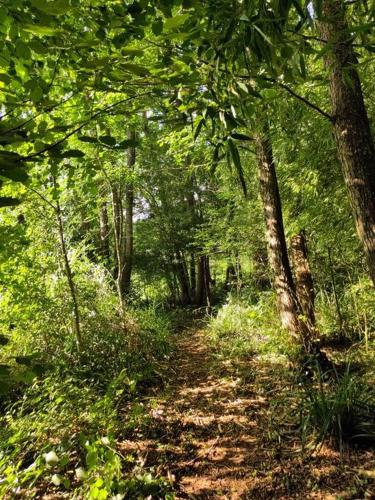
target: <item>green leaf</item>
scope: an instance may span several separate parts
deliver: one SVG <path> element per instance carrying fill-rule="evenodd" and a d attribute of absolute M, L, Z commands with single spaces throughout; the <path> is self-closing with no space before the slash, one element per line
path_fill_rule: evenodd
<path fill-rule="evenodd" d="M 150 74 L 149 70 L 146 67 L 139 65 L 131 63 L 123 63 L 122 65 L 121 63 L 121 68 L 129 72 L 139 76 L 146 76 Z"/>
<path fill-rule="evenodd" d="M 43 91 L 40 86 L 36 86 L 32 91 L 30 95 L 31 98 L 34 103 L 37 103 L 43 99 Z"/>
<path fill-rule="evenodd" d="M 5 73 L 0 73 L 0 82 L 2 82 L 6 84 L 7 86 L 11 81 L 11 79 L 9 75 Z"/>
<path fill-rule="evenodd" d="M 83 142 L 97 144 L 98 142 L 99 141 L 95 138 L 90 136 L 82 136 L 78 138 L 78 139 Z"/>
<path fill-rule="evenodd" d="M 306 11 L 304 11 L 301 5 L 299 0 L 291 0 L 291 2 L 295 8 L 302 20 L 306 18 Z"/>
<path fill-rule="evenodd" d="M 104 136 L 100 136 L 99 139 L 101 142 L 109 146 L 113 146 L 116 145 L 117 142 L 115 138 L 111 136 L 107 135 L 102 135 Z"/>
<path fill-rule="evenodd" d="M 164 24 L 164 29 L 167 30 L 173 29 L 178 27 L 182 25 L 190 18 L 190 14 L 186 13 L 187 14 L 180 14 L 170 18 L 166 19 L 165 23 Z"/>
<path fill-rule="evenodd" d="M 151 27 L 153 34 L 157 36 L 161 34 L 163 31 L 163 23 L 161 19 L 159 19 L 154 22 Z"/>
<path fill-rule="evenodd" d="M 6 378 L 10 376 L 10 366 L 9 366 L 5 364 L 0 364 L 0 378 Z"/>
<path fill-rule="evenodd" d="M 32 363 L 33 357 L 31 356 L 16 356 L 15 359 L 16 363 L 30 367 Z"/>
<path fill-rule="evenodd" d="M 28 60 L 31 58 L 31 52 L 28 46 L 21 40 L 17 40 L 15 46 L 15 50 L 17 57 L 22 58 Z"/>
<path fill-rule="evenodd" d="M 145 53 L 144 52 L 143 50 L 131 47 L 124 47 L 121 49 L 121 53 L 126 56 L 141 56 Z"/>
<path fill-rule="evenodd" d="M 62 15 L 68 12 L 71 8 L 70 4 L 69 4 L 68 0 L 54 0 L 50 1 L 44 0 L 31 0 L 31 5 L 41 11 L 47 14 L 52 15 Z"/>
<path fill-rule="evenodd" d="M 231 136 L 232 138 L 243 141 L 249 141 L 253 140 L 252 137 L 248 136 L 244 134 L 238 133 L 232 133 Z"/>
<path fill-rule="evenodd" d="M 27 24 L 22 27 L 23 30 L 31 33 L 35 35 L 44 36 L 53 36 L 60 32 L 60 30 L 58 29 L 47 26 L 39 25 Z"/>
<path fill-rule="evenodd" d="M 198 124 L 194 133 L 194 140 L 196 140 L 199 135 L 200 131 L 201 131 L 202 127 L 205 123 L 205 120 L 202 116 L 201 118 L 198 123 Z"/>
<path fill-rule="evenodd" d="M 119 143 L 118 148 L 119 149 L 127 149 L 131 147 L 136 147 L 139 145 L 139 141 L 135 140 L 128 139 Z"/>
<path fill-rule="evenodd" d="M 229 150 L 232 160 L 237 172 L 241 186 L 243 190 L 245 196 L 247 196 L 247 189 L 240 157 L 237 147 L 233 141 L 232 139 L 228 139 L 227 143 L 229 148 Z"/>
<path fill-rule="evenodd" d="M 90 469 L 94 467 L 96 467 L 95 466 L 97 462 L 97 453 L 94 451 L 89 451 L 86 456 L 86 463 L 88 468 Z"/>
<path fill-rule="evenodd" d="M 19 199 L 11 197 L 0 197 L 0 207 L 6 207 L 19 205 L 21 203 Z M 1 333 L 0 336 L 0 345 L 2 345 L 1 342 Z"/>
<path fill-rule="evenodd" d="M 85 154 L 83 151 L 75 149 L 73 149 L 71 150 L 65 151 L 60 154 L 59 156 L 60 156 L 63 158 L 81 158 L 85 156 Z"/>
<path fill-rule="evenodd" d="M 28 178 L 28 175 L 24 169 L 23 171 L 23 167 L 15 167 L 11 169 L 2 167 L 0 163 L 0 176 L 7 178 L 16 182 L 26 182 Z"/>
<path fill-rule="evenodd" d="M 22 135 L 18 133 L 12 133 L 8 134 L 0 135 L 0 143 L 1 145 L 5 145 L 12 144 L 25 141 L 26 138 Z"/>
<path fill-rule="evenodd" d="M 97 58 L 89 60 L 83 60 L 79 63 L 81 67 L 91 69 L 102 68 L 104 67 L 109 63 L 110 59 L 109 57 L 105 57 L 101 58 Z"/>

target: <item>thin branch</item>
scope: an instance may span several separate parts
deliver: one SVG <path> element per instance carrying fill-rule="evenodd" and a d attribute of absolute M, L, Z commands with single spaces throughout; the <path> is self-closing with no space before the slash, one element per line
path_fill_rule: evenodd
<path fill-rule="evenodd" d="M 332 124 L 334 121 L 334 117 L 323 110 L 315 104 L 310 101 L 304 97 L 298 94 L 288 86 L 282 83 L 276 81 L 275 83 L 285 90 L 291 95 L 305 104 L 312 109 L 313 109 L 330 121 Z"/>
<path fill-rule="evenodd" d="M 145 93 L 137 95 L 123 99 L 104 108 L 99 110 L 77 127 L 71 131 L 61 139 L 52 144 L 46 146 L 42 149 L 38 151 L 27 156 L 22 157 L 17 161 L 26 161 L 37 156 L 39 156 L 48 151 L 63 143 L 69 138 L 85 127 L 88 123 L 102 114 L 119 105 L 134 99 L 148 95 L 152 95 L 152 92 L 145 92 Z"/>
<path fill-rule="evenodd" d="M 62 52 L 60 51 L 55 63 L 53 72 L 51 80 L 48 86 L 47 93 L 50 91 L 55 79 L 57 73 L 57 69 L 60 61 L 61 55 L 62 57 Z"/>
<path fill-rule="evenodd" d="M 52 111 L 61 105 L 66 103 L 69 100 L 75 95 L 79 92 L 76 92 L 69 97 L 59 102 L 54 105 L 50 106 L 29 118 L 29 119 L 16 126 L 6 130 L 2 133 L 5 135 L 20 129 L 21 128 L 40 116 L 45 113 L 48 113 Z"/>
<path fill-rule="evenodd" d="M 52 204 L 46 197 L 39 192 L 33 188 L 29 186 L 26 186 L 28 190 L 32 191 L 34 193 L 38 196 L 47 204 L 55 211 L 57 211 L 57 207 Z"/>

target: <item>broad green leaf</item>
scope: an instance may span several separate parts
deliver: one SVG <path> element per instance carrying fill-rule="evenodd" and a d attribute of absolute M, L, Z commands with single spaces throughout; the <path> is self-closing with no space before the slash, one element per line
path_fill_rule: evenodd
<path fill-rule="evenodd" d="M 11 79 L 9 75 L 5 73 L 0 73 L 0 82 L 2 82 L 8 85 L 11 81 Z"/>
<path fill-rule="evenodd" d="M 102 135 L 104 136 L 100 136 L 99 139 L 101 142 L 109 146 L 114 146 L 116 143 L 117 142 L 115 138 L 111 136 L 107 135 Z"/>
<path fill-rule="evenodd" d="M 9 133 L 11 134 L 0 135 L 0 143 L 1 145 L 5 145 L 17 143 L 25 141 L 26 139 L 25 135 L 22 135 L 18 133 Z"/>
<path fill-rule="evenodd" d="M 89 451 L 86 456 L 86 464 L 88 468 L 89 469 L 93 468 L 96 465 L 98 457 L 96 452 L 94 451 Z"/>
<path fill-rule="evenodd" d="M 161 34 L 163 31 L 163 23 L 161 19 L 159 19 L 154 22 L 151 27 L 152 29 L 153 34 L 157 36 Z"/>
<path fill-rule="evenodd" d="M 173 29 L 178 27 L 182 25 L 190 18 L 190 14 L 185 13 L 187 14 L 180 14 L 170 18 L 166 19 L 164 23 L 164 29 L 167 30 Z"/>
<path fill-rule="evenodd" d="M 83 142 L 97 144 L 98 142 L 99 141 L 95 138 L 90 136 L 82 136 L 78 138 L 78 139 Z"/>
<path fill-rule="evenodd" d="M 28 174 L 26 172 L 23 168 L 24 167 L 15 167 L 11 169 L 2 167 L 1 162 L 0 164 L 0 176 L 7 178 L 16 182 L 26 182 L 28 178 Z"/>
<path fill-rule="evenodd" d="M 136 147 L 139 145 L 139 141 L 135 140 L 128 139 L 119 143 L 118 149 L 126 149 L 132 147 Z"/>
<path fill-rule="evenodd" d="M 30 95 L 31 98 L 34 103 L 36 103 L 40 101 L 43 97 L 43 91 L 40 86 L 36 86 L 32 91 Z"/>
<path fill-rule="evenodd" d="M 31 33 L 35 35 L 44 36 L 53 36 L 60 32 L 60 30 L 58 29 L 47 26 L 39 25 L 27 24 L 22 27 L 23 30 Z"/>
<path fill-rule="evenodd" d="M 68 12 L 71 8 L 70 4 L 68 0 L 54 0 L 50 1 L 46 0 L 31 0 L 32 6 L 45 13 L 51 15 L 62 15 Z"/>
<path fill-rule="evenodd" d="M 17 40 L 16 44 L 15 45 L 15 49 L 17 57 L 22 58 L 28 60 L 31 58 L 31 52 L 29 47 L 21 40 Z"/>
<path fill-rule="evenodd" d="M 202 116 L 198 123 L 196 127 L 196 129 L 194 133 L 194 140 L 196 140 L 199 135 L 200 131 L 201 131 L 202 127 L 205 123 L 205 120 Z"/>
<path fill-rule="evenodd" d="M 228 139 L 227 143 L 229 148 L 230 155 L 237 172 L 239 180 L 245 196 L 247 195 L 247 189 L 240 157 L 237 147 L 233 141 L 232 139 Z"/>
<path fill-rule="evenodd" d="M 131 47 L 124 47 L 121 49 L 121 53 L 126 56 L 128 55 L 131 56 L 142 56 L 144 53 L 144 51 L 140 49 Z"/>
<path fill-rule="evenodd" d="M 19 205 L 21 203 L 20 200 L 12 197 L 0 197 L 0 207 L 6 207 Z M 0 336 L 0 345 L 4 345 L 2 344 L 1 343 L 1 334 Z"/>
<path fill-rule="evenodd" d="M 238 133 L 233 133 L 232 132 L 231 137 L 237 140 L 245 141 L 249 141 L 253 140 L 252 137 L 248 136 L 244 134 Z"/>
<path fill-rule="evenodd" d="M 140 76 L 146 76 L 150 74 L 149 70 L 146 67 L 139 65 L 131 63 L 121 63 L 121 68 L 134 74 Z"/>
<path fill-rule="evenodd" d="M 66 151 L 60 153 L 59 156 L 63 158 L 81 158 L 85 156 L 85 154 L 83 151 L 75 149 L 70 150 Z"/>

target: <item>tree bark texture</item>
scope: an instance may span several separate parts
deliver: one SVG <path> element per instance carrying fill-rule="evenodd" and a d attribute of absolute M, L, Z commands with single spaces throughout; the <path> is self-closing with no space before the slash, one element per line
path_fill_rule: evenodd
<path fill-rule="evenodd" d="M 265 127 L 263 131 L 257 134 L 255 138 L 256 142 L 256 151 L 260 188 L 260 192 L 266 224 L 266 237 L 268 248 L 268 258 L 273 277 L 273 282 L 277 297 L 277 305 L 282 325 L 294 336 L 301 334 L 301 326 L 298 318 L 299 314 L 299 310 L 294 283 L 289 260 L 283 222 L 281 202 L 271 142 L 268 127 Z"/>
<path fill-rule="evenodd" d="M 302 231 L 298 234 L 293 236 L 291 240 L 292 258 L 295 279 L 296 291 L 299 303 L 303 314 L 311 331 L 315 325 L 315 319 L 314 304 L 315 300 L 314 285 L 312 275 L 310 269 L 308 258 L 307 244 L 305 232 Z"/>
<path fill-rule="evenodd" d="M 341 0 L 324 0 L 322 8 L 323 19 L 317 23 L 321 38 L 328 44 L 328 49 L 325 55 L 325 64 L 329 73 L 330 89 L 335 139 L 342 167 L 343 174 L 349 195 L 358 234 L 363 245 L 369 268 L 369 273 L 375 286 L 375 150 L 357 67 L 358 62 L 353 47 L 352 36 L 345 18 L 345 3 Z"/>

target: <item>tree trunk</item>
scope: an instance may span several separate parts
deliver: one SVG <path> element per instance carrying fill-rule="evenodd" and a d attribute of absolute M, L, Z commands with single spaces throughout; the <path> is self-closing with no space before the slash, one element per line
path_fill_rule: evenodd
<path fill-rule="evenodd" d="M 196 272 L 196 260 L 195 253 L 191 251 L 190 260 L 190 281 L 191 297 L 193 302 L 196 294 L 197 283 Z"/>
<path fill-rule="evenodd" d="M 225 290 L 230 291 L 236 286 L 237 280 L 236 270 L 233 264 L 229 263 L 227 266 L 226 271 Z"/>
<path fill-rule="evenodd" d="M 118 186 L 111 186 L 112 202 L 112 206 L 113 222 L 114 232 L 115 254 L 116 258 L 114 272 L 114 278 L 116 281 L 117 290 L 122 310 L 124 308 L 122 288 L 124 264 L 123 235 L 123 214 L 120 190 Z"/>
<path fill-rule="evenodd" d="M 129 179 L 127 179 L 125 190 L 125 220 L 124 225 L 125 237 L 124 260 L 124 265 L 121 286 L 121 292 L 123 296 L 129 295 L 131 284 L 131 277 L 133 261 L 133 244 L 134 240 L 133 229 L 134 192 L 134 184 L 132 178 L 136 157 L 136 151 L 135 146 L 131 146 L 128 151 L 128 158 L 127 162 Z M 135 131 L 131 130 L 128 133 L 128 139 L 132 141 L 136 141 L 136 135 Z"/>
<path fill-rule="evenodd" d="M 268 254 L 269 262 L 273 276 L 273 282 L 277 297 L 277 305 L 282 325 L 294 336 L 301 334 L 301 326 L 298 317 L 299 313 L 299 309 L 288 255 L 283 223 L 281 203 L 271 142 L 270 140 L 268 126 L 262 132 L 257 134 L 255 138 L 256 142 L 256 150 L 260 187 L 260 191 L 263 207 L 266 225 L 266 238 L 268 246 Z"/>
<path fill-rule="evenodd" d="M 208 306 L 206 307 L 211 307 L 211 290 L 210 286 L 211 280 L 209 262 L 209 257 L 205 255 L 201 255 L 198 260 L 197 286 L 196 297 L 196 305 L 199 307 Z"/>
<path fill-rule="evenodd" d="M 341 0 L 324 0 L 322 10 L 324 19 L 317 24 L 323 41 L 327 42 L 329 48 L 325 56 L 325 64 L 329 72 L 330 84 L 330 94 L 333 111 L 334 134 L 341 163 L 345 182 L 348 190 L 358 234 L 364 248 L 372 281 L 375 285 L 375 149 L 365 105 L 359 77 L 356 67 L 358 61 L 354 52 L 351 34 L 345 18 L 345 3 Z"/>
<path fill-rule="evenodd" d="M 107 266 L 110 260 L 110 254 L 109 235 L 110 231 L 108 217 L 107 201 L 101 204 L 99 212 L 100 234 L 100 255 L 104 261 Z"/>
<path fill-rule="evenodd" d="M 63 255 L 65 270 L 73 305 L 74 331 L 75 334 L 78 352 L 81 352 L 82 348 L 82 339 L 80 323 L 80 315 L 77 296 L 76 293 L 76 289 L 68 255 L 65 239 L 64 229 L 60 205 L 57 199 L 56 206 L 56 214 L 58 225 L 60 242 Z M 54 182 L 55 186 L 56 186 L 55 180 Z"/>
<path fill-rule="evenodd" d="M 304 231 L 301 231 L 300 233 L 292 237 L 291 241 L 292 255 L 292 259 L 294 271 L 297 297 L 302 310 L 302 312 L 308 324 L 310 330 L 312 331 L 315 326 L 315 318 L 314 307 L 315 297 L 313 280 L 308 260 L 307 245 L 306 237 Z"/>
<path fill-rule="evenodd" d="M 180 285 L 181 296 L 181 305 L 188 305 L 191 303 L 190 290 L 190 284 L 188 275 L 187 268 L 184 257 L 181 251 L 177 251 L 175 256 L 174 263 L 174 267 L 177 278 Z"/>

